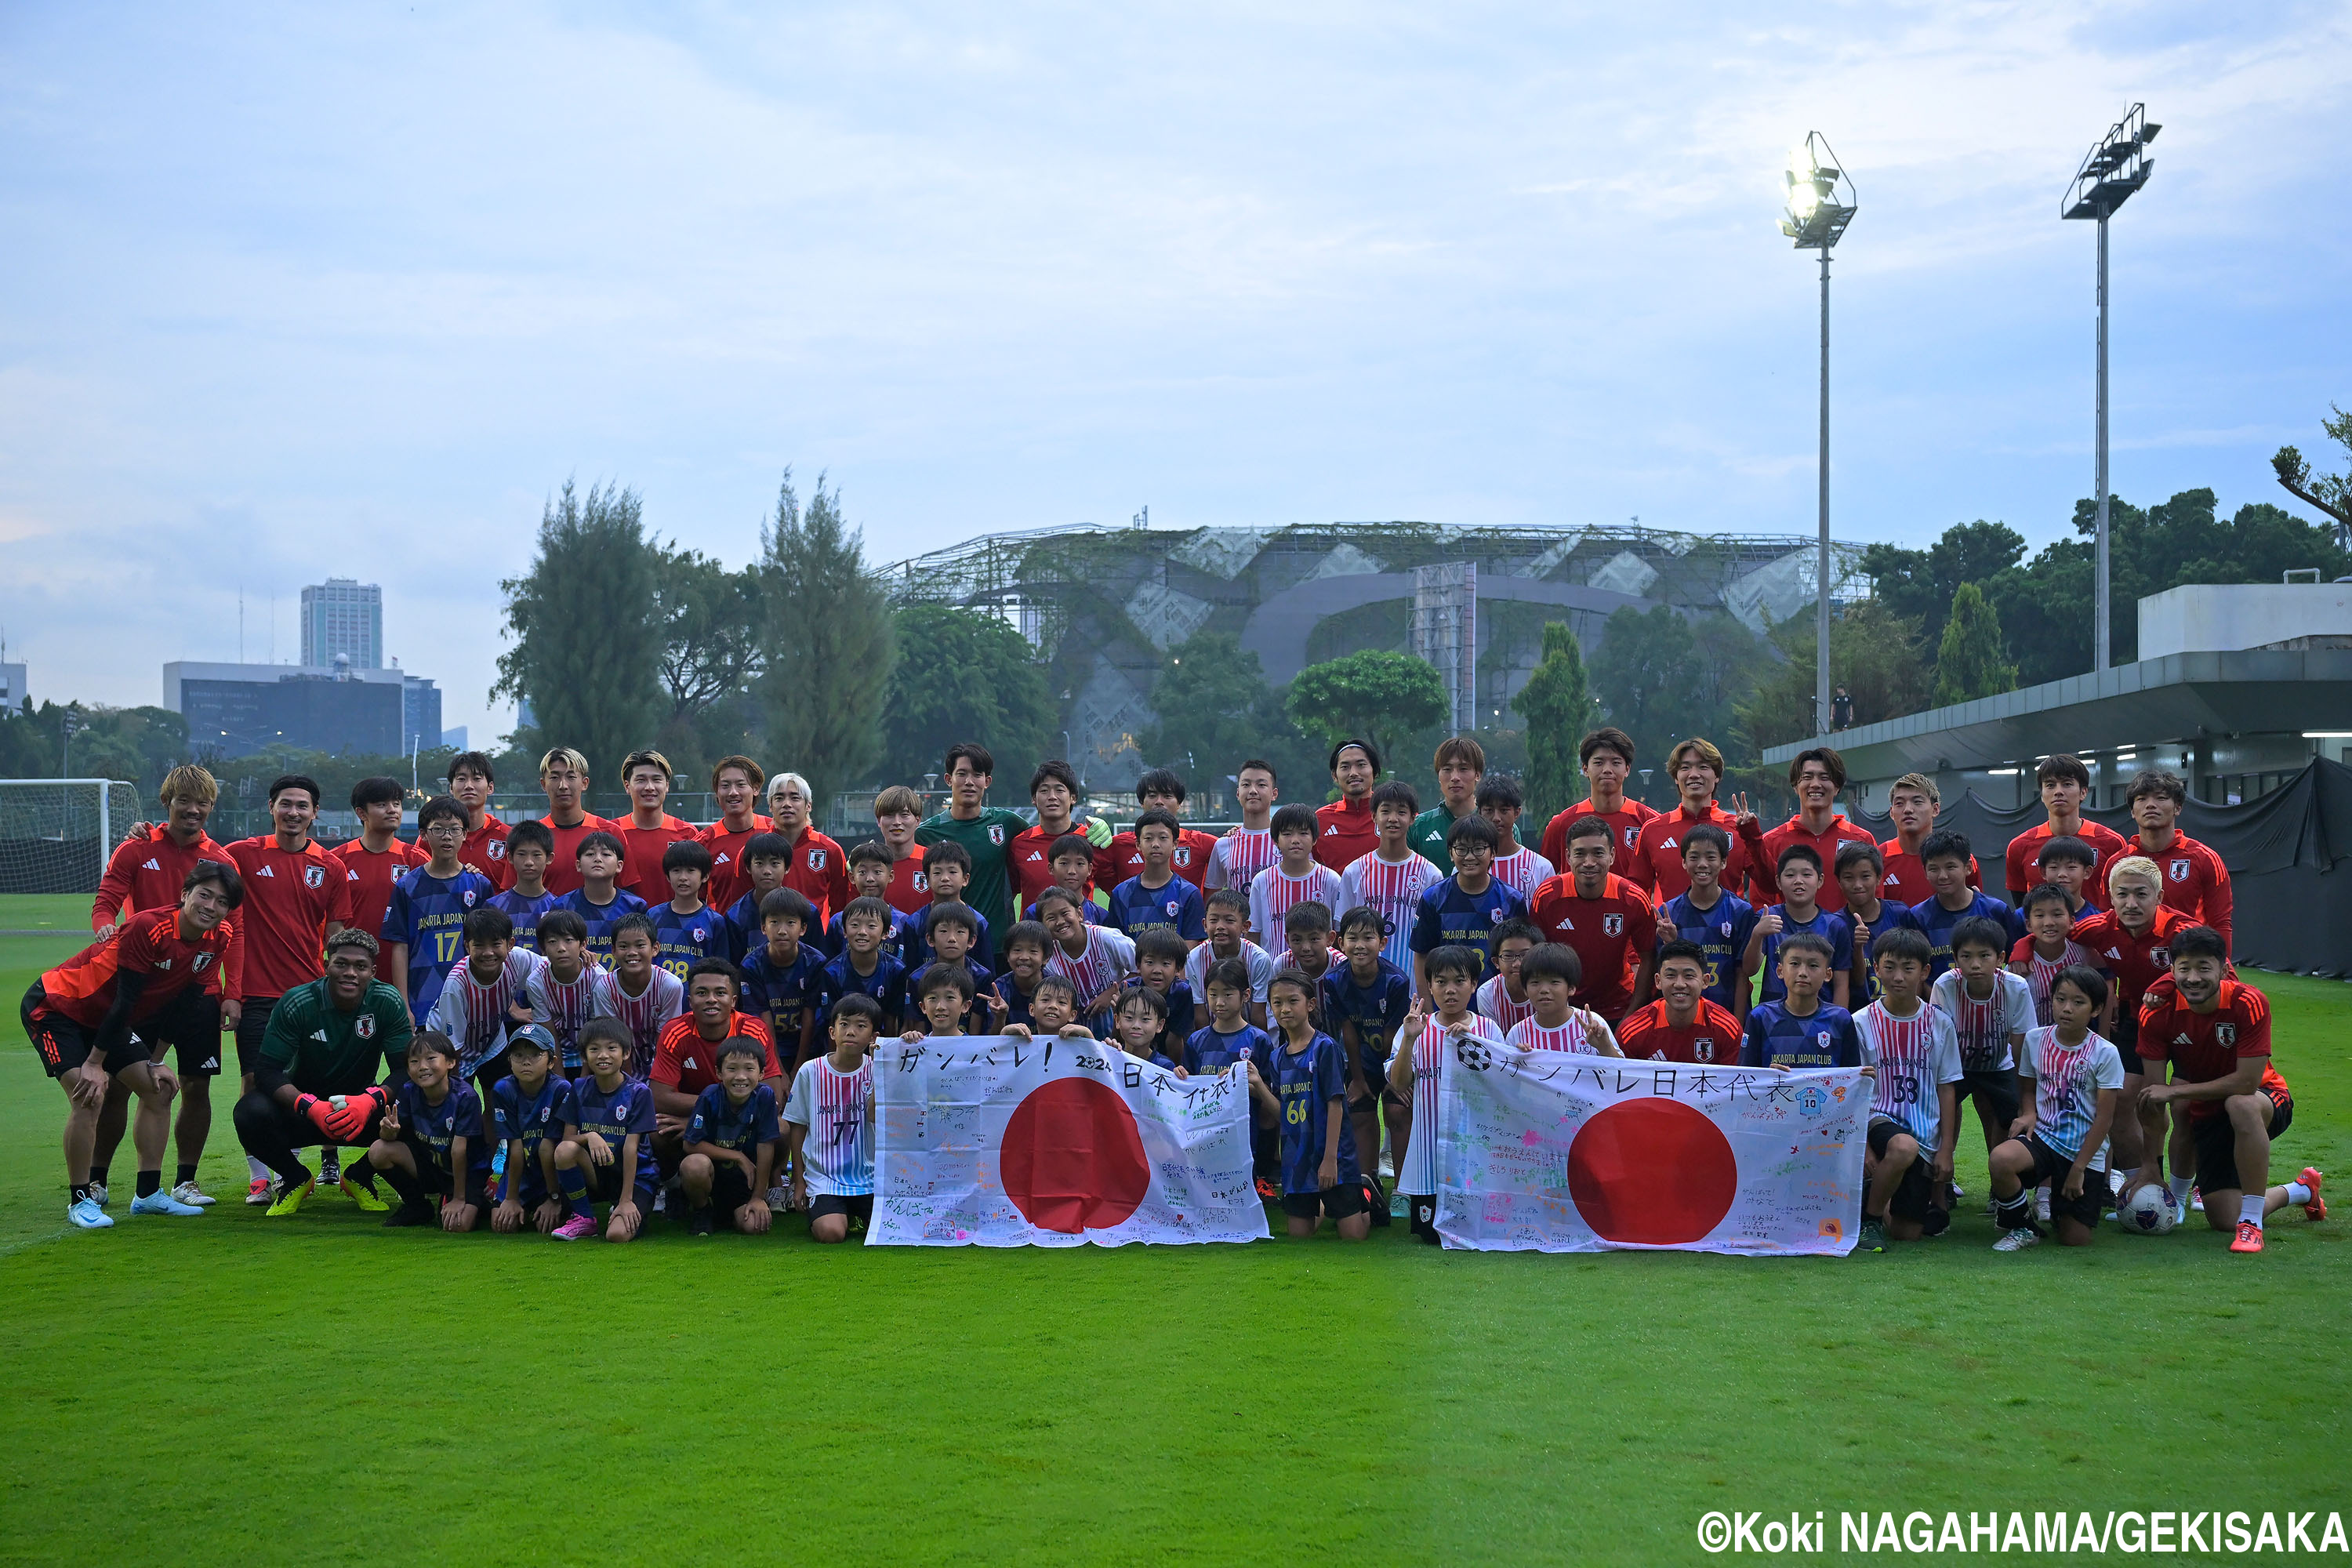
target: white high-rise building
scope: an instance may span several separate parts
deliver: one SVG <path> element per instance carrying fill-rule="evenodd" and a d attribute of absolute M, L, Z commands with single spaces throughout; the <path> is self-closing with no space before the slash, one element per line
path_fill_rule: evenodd
<path fill-rule="evenodd" d="M 347 658 L 351 668 L 373 669 L 384 667 L 382 595 L 378 584 L 358 583 L 355 579 L 330 577 L 324 584 L 306 586 L 301 591 L 301 664 L 306 667 L 332 668 L 340 657 Z"/>

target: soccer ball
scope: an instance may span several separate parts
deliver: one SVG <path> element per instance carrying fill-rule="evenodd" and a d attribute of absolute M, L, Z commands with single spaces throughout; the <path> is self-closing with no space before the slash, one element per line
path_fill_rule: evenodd
<path fill-rule="evenodd" d="M 2168 1234 L 2178 1223 L 2179 1215 L 2168 1190 L 2154 1184 L 2138 1188 L 2117 1208 L 2118 1222 L 2126 1232 L 2154 1236 Z"/>

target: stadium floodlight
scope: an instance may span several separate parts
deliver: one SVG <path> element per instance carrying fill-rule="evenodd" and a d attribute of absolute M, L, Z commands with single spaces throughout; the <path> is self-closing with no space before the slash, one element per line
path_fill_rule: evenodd
<path fill-rule="evenodd" d="M 1819 456 L 1819 530 L 1817 574 L 1816 734 L 1831 733 L 1830 624 L 1832 579 L 1829 510 L 1829 320 L 1830 252 L 1857 212 L 1855 189 L 1822 134 L 1809 132 L 1806 141 L 1791 153 L 1783 175 L 1785 212 L 1780 226 L 1797 248 L 1816 248 L 1820 251 L 1821 346 Z"/>
<path fill-rule="evenodd" d="M 2109 668 L 2111 648 L 2108 426 L 2108 220 L 2151 176 L 2154 163 L 2145 153 L 2162 127 L 2147 121 L 2144 103 L 2136 103 L 2085 157 L 2062 199 L 2061 215 L 2063 219 L 2097 221 L 2095 425 L 2096 554 L 2094 673 Z"/>

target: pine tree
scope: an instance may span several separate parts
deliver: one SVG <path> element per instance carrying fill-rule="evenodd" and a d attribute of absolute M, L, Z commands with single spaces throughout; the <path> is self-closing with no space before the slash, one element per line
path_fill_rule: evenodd
<path fill-rule="evenodd" d="M 1977 583 L 1965 583 L 1955 593 L 1943 631 L 1937 661 L 1936 705 L 1946 706 L 2013 690 L 2017 684 L 2017 667 L 2006 658 L 1999 619 L 1993 607 Z"/>
<path fill-rule="evenodd" d="M 765 664 L 758 689 L 780 764 L 808 778 L 815 808 L 821 815 L 835 793 L 862 778 L 882 752 L 880 713 L 894 659 L 890 609 L 885 593 L 864 565 L 861 531 L 846 528 L 836 490 L 828 492 L 822 472 L 805 510 L 800 506 L 788 468 L 781 483 L 776 513 L 762 533 L 766 581 Z"/>
<path fill-rule="evenodd" d="M 528 575 L 501 582 L 512 647 L 499 658 L 492 699 L 508 695 L 530 703 L 536 731 L 547 746 L 570 746 L 584 753 L 593 776 L 616 788 L 622 759 L 632 750 L 652 743 L 662 710 L 656 679 L 665 643 L 656 613 L 654 552 L 644 534 L 639 497 L 630 489 L 593 487 L 583 499 L 570 480 L 543 510 L 536 558 Z"/>
<path fill-rule="evenodd" d="M 1574 627 L 1565 621 L 1551 621 L 1543 627 L 1542 657 L 1512 705 L 1526 720 L 1528 754 L 1528 812 L 1531 822 L 1542 823 L 1582 796 L 1582 784 L 1575 749 L 1593 723 L 1596 708 Z"/>

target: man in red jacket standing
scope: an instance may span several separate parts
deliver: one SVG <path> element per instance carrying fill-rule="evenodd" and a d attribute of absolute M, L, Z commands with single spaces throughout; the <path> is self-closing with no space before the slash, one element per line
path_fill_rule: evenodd
<path fill-rule="evenodd" d="M 1764 834 L 1762 853 L 1750 860 L 1751 901 L 1760 907 L 1780 902 L 1776 871 L 1781 853 L 1793 845 L 1808 845 L 1819 855 L 1823 868 L 1834 868 L 1838 846 L 1848 841 L 1876 846 L 1872 833 L 1835 812 L 1835 805 L 1846 780 L 1846 771 L 1840 753 L 1829 747 L 1812 747 L 1801 752 L 1790 763 L 1789 777 L 1800 807 L 1789 821 Z M 1821 908 L 1842 913 L 1846 906 L 1843 887 L 1832 876 L 1826 876 L 1820 889 L 1819 901 Z"/>

